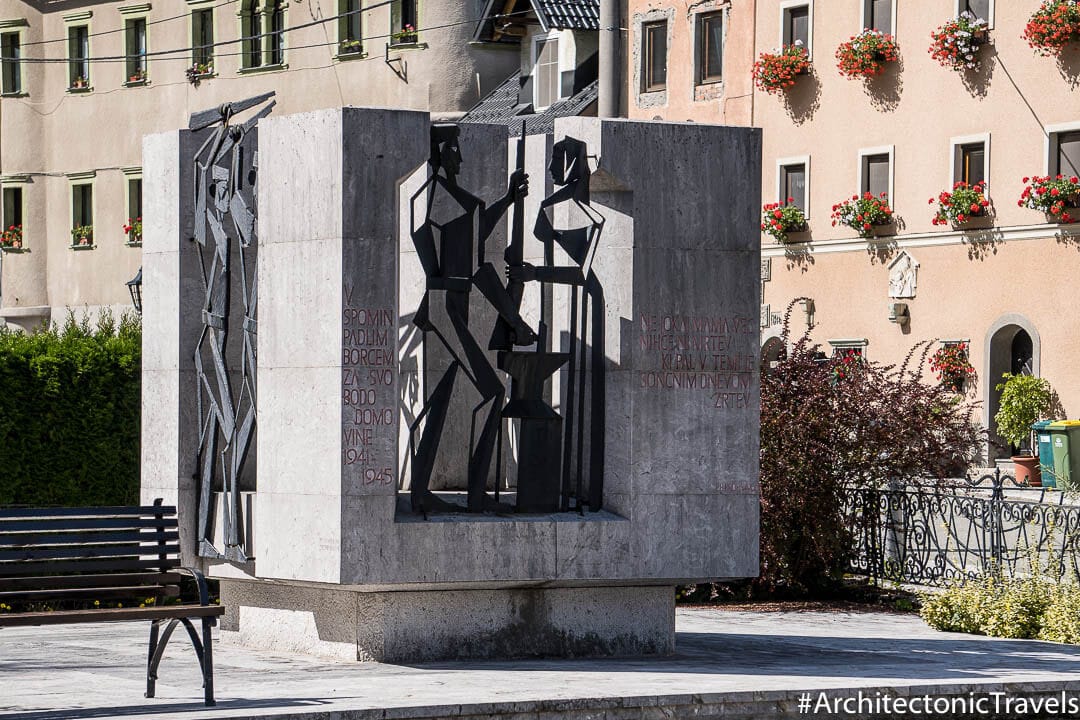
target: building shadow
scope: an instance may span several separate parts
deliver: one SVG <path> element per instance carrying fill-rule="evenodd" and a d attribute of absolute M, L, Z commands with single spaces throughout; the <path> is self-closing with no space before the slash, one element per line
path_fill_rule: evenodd
<path fill-rule="evenodd" d="M 997 254 L 999 245 L 1004 242 L 1004 236 L 1000 229 L 993 227 L 988 228 L 976 228 L 964 230 L 962 242 L 966 247 L 969 259 L 975 261 L 982 261 Z"/>
<path fill-rule="evenodd" d="M 995 45 L 987 44 L 979 48 L 980 55 L 977 66 L 973 69 L 964 69 L 959 72 L 963 85 L 971 96 L 982 99 L 987 96 L 997 62 L 997 51 Z"/>
<path fill-rule="evenodd" d="M 787 269 L 790 270 L 797 268 L 805 274 L 815 262 L 810 245 L 811 237 L 811 232 L 799 234 L 807 236 L 805 240 L 800 240 L 797 244 L 785 246 L 784 253 Z"/>
<path fill-rule="evenodd" d="M 821 86 L 815 67 L 811 64 L 807 75 L 799 79 L 794 86 L 788 89 L 784 94 L 785 111 L 789 117 L 795 124 L 800 125 L 812 119 L 820 106 Z"/>
<path fill-rule="evenodd" d="M 1073 43 L 1065 48 L 1057 57 L 1057 64 L 1059 72 L 1068 85 L 1071 90 L 1077 90 L 1080 86 L 1080 52 Z"/>
<path fill-rule="evenodd" d="M 136 705 L 86 708 L 68 708 L 60 710 L 40 710 L 2 714 L 3 720 L 86 720 L 131 717 L 144 717 L 149 714 L 162 715 L 181 713 L 218 713 L 224 710 L 228 711 L 255 710 L 256 712 L 228 716 L 233 717 L 257 717 L 264 714 L 257 711 L 261 708 L 267 709 L 266 715 L 276 714 L 281 710 L 302 708 L 317 713 L 320 706 L 326 705 L 331 701 L 311 698 L 297 699 L 287 698 L 253 699 L 237 698 L 219 701 L 211 708 L 207 708 L 201 700 L 188 702 L 157 703 L 152 698 Z M 305 713 L 297 717 L 310 717 Z"/>

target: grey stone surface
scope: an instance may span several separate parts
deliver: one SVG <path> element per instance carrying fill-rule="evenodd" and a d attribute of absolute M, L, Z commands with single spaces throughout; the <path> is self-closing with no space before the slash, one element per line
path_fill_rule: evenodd
<path fill-rule="evenodd" d="M 2 686 L 0 716 L 21 720 L 121 717 L 133 719 L 302 718 L 313 720 L 380 720 L 418 718 L 610 720 L 700 717 L 749 718 L 799 717 L 796 703 L 804 692 L 834 698 L 883 695 L 964 698 L 1002 691 L 1011 698 L 1080 697 L 1080 648 L 1032 641 L 1014 641 L 932 631 L 913 615 L 798 612 L 759 613 L 680 609 L 676 613 L 675 655 L 640 658 L 442 662 L 414 665 L 334 662 L 305 655 L 259 650 L 219 642 L 215 648 L 217 708 L 203 708 L 195 657 L 178 634 L 165 653 L 156 699 L 143 699 L 146 629 L 135 623 L 0 629 Z M 990 712 L 985 717 L 1010 717 L 1006 712 Z M 1011 717 L 1034 717 L 1029 713 L 1013 713 Z"/>

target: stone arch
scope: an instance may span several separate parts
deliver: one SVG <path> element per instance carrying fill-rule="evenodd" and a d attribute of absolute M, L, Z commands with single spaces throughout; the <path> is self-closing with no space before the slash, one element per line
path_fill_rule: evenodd
<path fill-rule="evenodd" d="M 772 331 L 763 332 L 761 339 L 761 361 L 760 370 L 762 374 L 769 372 L 772 362 L 779 360 L 786 356 L 786 344 L 781 334 L 777 329 Z"/>
<path fill-rule="evenodd" d="M 1037 377 L 1040 371 L 1041 339 L 1035 325 L 1026 316 L 1012 313 L 1000 316 L 986 332 L 982 369 L 983 390 L 981 394 L 983 401 L 983 424 L 989 431 L 989 439 L 1001 445 L 1005 443 L 996 435 L 996 424 L 993 419 L 999 407 L 1001 393 L 996 388 L 1005 372 L 1029 372 Z M 993 442 L 988 442 L 986 456 L 991 463 L 997 456 L 1007 454 L 1006 449 L 996 449 Z"/>

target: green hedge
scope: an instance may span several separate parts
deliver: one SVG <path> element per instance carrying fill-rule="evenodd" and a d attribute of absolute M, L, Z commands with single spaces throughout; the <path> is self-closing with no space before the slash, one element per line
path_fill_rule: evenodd
<path fill-rule="evenodd" d="M 106 311 L 94 327 L 70 314 L 63 328 L 52 327 L 31 335 L 0 328 L 0 506 L 15 505 L 40 506 L 64 505 L 69 506 L 117 505 L 137 503 L 139 493 L 141 327 L 137 318 L 125 314 L 118 324 Z"/>

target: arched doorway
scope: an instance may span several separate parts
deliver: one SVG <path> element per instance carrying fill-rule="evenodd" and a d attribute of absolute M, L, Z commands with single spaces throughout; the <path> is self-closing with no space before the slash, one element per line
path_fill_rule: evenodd
<path fill-rule="evenodd" d="M 983 395 L 986 409 L 985 424 L 989 431 L 987 458 L 992 463 L 997 457 L 1007 457 L 1011 454 L 1008 444 L 997 435 L 994 418 L 1000 406 L 1000 392 L 997 388 L 1004 373 L 1038 375 L 1040 350 L 1039 336 L 1032 323 L 1025 317 L 1018 315 L 1007 315 L 999 319 L 991 328 L 987 335 L 983 382 L 984 388 Z"/>
<path fill-rule="evenodd" d="M 766 374 L 770 372 L 778 361 L 786 358 L 786 347 L 781 337 L 771 337 L 765 341 L 762 347 L 761 354 L 761 363 L 760 370 L 762 374 Z"/>

